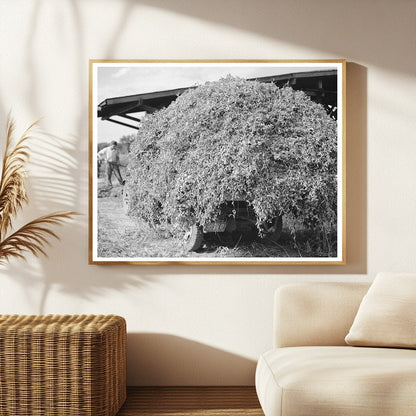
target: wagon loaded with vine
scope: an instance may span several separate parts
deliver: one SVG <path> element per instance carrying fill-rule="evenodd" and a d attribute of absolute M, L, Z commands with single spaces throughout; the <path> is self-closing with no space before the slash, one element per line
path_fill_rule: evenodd
<path fill-rule="evenodd" d="M 169 229 L 173 236 L 183 235 L 188 250 L 198 250 L 206 239 L 213 235 L 225 240 L 258 239 L 278 241 L 283 227 L 295 238 L 299 229 L 310 230 L 324 243 L 329 235 L 337 228 L 337 122 L 330 116 L 322 105 L 314 102 L 303 91 L 296 91 L 289 86 L 279 87 L 272 83 L 264 83 L 229 76 L 218 81 L 210 82 L 186 91 L 168 106 L 146 117 L 131 148 L 126 190 L 129 215 L 140 218 L 153 226 Z"/>

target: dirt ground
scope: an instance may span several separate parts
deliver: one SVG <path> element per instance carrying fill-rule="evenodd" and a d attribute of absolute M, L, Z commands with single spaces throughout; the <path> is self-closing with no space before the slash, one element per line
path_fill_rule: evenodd
<path fill-rule="evenodd" d="M 121 197 L 110 196 L 99 198 L 98 204 L 98 255 L 101 257 L 127 257 L 131 258 L 140 257 L 175 257 L 182 256 L 177 240 L 171 238 L 167 239 L 162 237 L 157 236 L 155 232 L 139 222 L 132 219 L 123 212 L 122 202 Z"/>
<path fill-rule="evenodd" d="M 98 196 L 97 206 L 98 214 L 98 244 L 97 251 L 98 257 L 106 258 L 110 257 L 117 258 L 139 258 L 150 257 L 155 258 L 162 257 L 173 258 L 184 257 L 193 258 L 204 257 L 211 258 L 215 257 L 222 258 L 230 257 L 235 258 L 254 257 L 277 258 L 298 257 L 302 256 L 298 249 L 294 248 L 289 233 L 284 232 L 278 243 L 259 239 L 252 242 L 241 241 L 222 244 L 218 241 L 205 241 L 201 249 L 196 252 L 188 252 L 184 247 L 184 241 L 179 238 L 175 238 L 168 232 L 152 229 L 146 224 L 130 217 L 123 210 L 122 196 L 123 188 L 113 177 L 113 186 L 110 190 L 106 183 L 104 171 L 97 180 Z M 121 168 L 121 172 L 123 179 L 125 176 L 125 168 Z"/>
<path fill-rule="evenodd" d="M 299 256 L 298 252 L 280 245 L 255 242 L 247 244 L 240 242 L 236 244 L 221 245 L 211 242 L 206 242 L 198 252 L 187 252 L 184 248 L 184 242 L 177 238 L 172 237 L 169 233 L 155 231 L 145 224 L 126 215 L 123 210 L 122 199 L 122 187 L 116 184 L 110 191 L 103 185 L 103 181 L 99 181 L 99 196 L 97 205 L 98 209 L 98 257 L 132 258 L 149 257 L 167 257 L 171 258 L 180 257 L 281 257 Z"/>

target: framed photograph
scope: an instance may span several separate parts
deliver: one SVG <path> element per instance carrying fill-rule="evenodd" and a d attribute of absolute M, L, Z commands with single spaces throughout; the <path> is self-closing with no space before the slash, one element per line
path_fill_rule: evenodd
<path fill-rule="evenodd" d="M 345 60 L 228 60 L 178 61 L 120 60 L 114 61 L 90 60 L 89 141 L 89 263 L 97 264 L 345 264 Z"/>

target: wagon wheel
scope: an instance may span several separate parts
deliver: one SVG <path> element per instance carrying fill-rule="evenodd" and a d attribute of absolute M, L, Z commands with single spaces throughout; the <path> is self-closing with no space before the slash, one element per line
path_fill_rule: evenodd
<path fill-rule="evenodd" d="M 283 224 L 281 215 L 274 217 L 271 221 L 269 221 L 264 224 L 264 228 L 266 235 L 266 237 L 275 242 L 276 242 L 280 239 L 282 232 L 282 226 Z"/>
<path fill-rule="evenodd" d="M 188 251 L 196 251 L 201 247 L 203 240 L 203 232 L 202 227 L 195 224 L 192 224 L 187 231 L 184 236 L 185 248 Z"/>

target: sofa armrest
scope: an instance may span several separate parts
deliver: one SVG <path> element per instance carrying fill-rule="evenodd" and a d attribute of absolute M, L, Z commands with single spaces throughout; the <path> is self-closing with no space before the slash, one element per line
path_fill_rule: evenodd
<path fill-rule="evenodd" d="M 284 286 L 276 290 L 274 304 L 274 347 L 309 346 L 323 346 L 327 345 L 338 346 L 346 345 L 344 339 L 350 328 L 362 299 L 371 284 L 365 283 L 303 283 Z"/>

